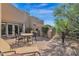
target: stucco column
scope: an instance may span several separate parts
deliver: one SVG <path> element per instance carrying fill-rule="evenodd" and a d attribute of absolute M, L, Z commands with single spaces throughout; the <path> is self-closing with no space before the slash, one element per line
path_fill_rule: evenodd
<path fill-rule="evenodd" d="M 0 39 L 1 37 L 1 17 L 0 19 Z M 0 14 L 0 16 L 1 16 L 1 15 Z"/>
<path fill-rule="evenodd" d="M 8 24 L 6 22 L 6 35 L 8 38 Z"/>
<path fill-rule="evenodd" d="M 42 36 L 43 35 L 42 30 L 42 28 L 38 29 L 40 30 L 40 36 Z"/>
<path fill-rule="evenodd" d="M 12 25 L 13 29 L 12 31 L 12 35 L 15 36 L 15 25 Z"/>
<path fill-rule="evenodd" d="M 1 37 L 1 3 L 0 5 L 0 39 Z"/>
<path fill-rule="evenodd" d="M 1 18 L 0 20 L 0 39 L 1 37 Z"/>
<path fill-rule="evenodd" d="M 25 24 L 23 24 L 23 33 L 25 33 Z"/>

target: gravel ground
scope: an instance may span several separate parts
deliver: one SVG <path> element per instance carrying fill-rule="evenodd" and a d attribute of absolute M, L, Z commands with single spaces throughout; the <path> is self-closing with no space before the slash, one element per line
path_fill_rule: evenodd
<path fill-rule="evenodd" d="M 54 39 L 51 39 L 51 41 L 49 41 L 47 46 L 51 49 L 49 49 L 41 50 L 42 57 L 43 56 L 79 56 L 79 45 L 77 41 L 71 40 L 65 40 L 65 44 L 63 46 L 61 43 L 61 39 L 56 39 L 58 38 Z"/>

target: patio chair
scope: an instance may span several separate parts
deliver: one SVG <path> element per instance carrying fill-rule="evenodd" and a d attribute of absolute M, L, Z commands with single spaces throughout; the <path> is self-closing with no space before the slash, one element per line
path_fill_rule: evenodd
<path fill-rule="evenodd" d="M 0 51 L 1 55 L 8 56 L 14 56 L 21 55 L 30 54 L 34 54 L 35 56 L 36 52 L 39 56 L 40 55 L 39 50 L 37 47 L 37 46 L 28 47 L 30 46 L 26 47 L 27 46 L 24 47 L 12 49 L 10 46 L 5 40 L 1 39 L 0 40 Z"/>
<path fill-rule="evenodd" d="M 15 37 L 16 41 L 15 39 L 15 45 L 17 42 L 19 47 L 20 45 L 19 46 L 20 41 L 24 41 L 24 37 L 23 37 L 20 35 L 16 35 Z"/>

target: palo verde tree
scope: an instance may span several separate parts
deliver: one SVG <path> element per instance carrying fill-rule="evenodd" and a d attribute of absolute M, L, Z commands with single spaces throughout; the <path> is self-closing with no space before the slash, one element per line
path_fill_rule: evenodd
<path fill-rule="evenodd" d="M 66 28 L 66 32 L 68 30 L 70 32 L 74 33 L 75 31 L 79 31 L 79 4 L 61 4 L 61 5 L 57 7 L 54 11 L 54 15 L 56 18 L 56 23 L 55 24 L 57 32 L 60 32 L 64 30 L 62 29 Z M 65 23 L 66 23 L 66 24 L 65 25 Z M 63 27 L 64 27 L 65 28 L 63 28 Z"/>

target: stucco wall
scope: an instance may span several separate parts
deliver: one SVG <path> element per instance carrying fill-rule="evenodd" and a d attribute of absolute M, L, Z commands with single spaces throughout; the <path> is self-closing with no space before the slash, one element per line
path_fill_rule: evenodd
<path fill-rule="evenodd" d="M 42 26 L 44 25 L 42 21 L 35 17 L 31 16 L 30 15 L 31 22 L 31 26 L 34 30 L 34 27 L 36 29 L 37 27 L 40 31 L 40 35 L 42 35 Z M 36 26 L 36 27 L 32 25 L 35 24 Z"/>
<path fill-rule="evenodd" d="M 38 18 L 31 16 L 30 15 L 31 23 L 31 27 L 33 27 L 33 24 L 37 24 L 35 25 L 39 28 L 43 26 L 43 22 L 38 19 Z"/>
<path fill-rule="evenodd" d="M 1 37 L 1 3 L 0 5 L 0 39 Z"/>
<path fill-rule="evenodd" d="M 1 17 L 2 22 L 10 23 L 14 23 L 19 24 L 17 23 L 26 24 L 26 28 L 28 28 L 30 26 L 32 29 L 34 23 L 35 24 L 36 24 L 38 28 L 41 28 L 43 25 L 43 21 L 42 23 L 39 19 L 38 21 L 38 18 L 31 16 L 29 14 L 22 11 L 18 9 L 9 3 L 2 3 L 1 6 L 1 13 L 2 19 Z"/>
<path fill-rule="evenodd" d="M 2 3 L 1 6 L 2 10 L 1 8 L 2 21 L 2 22 L 15 23 L 25 23 L 26 25 L 27 27 L 28 25 L 29 14 L 28 14 L 24 12 L 19 10 L 15 7 L 9 3 Z"/>

